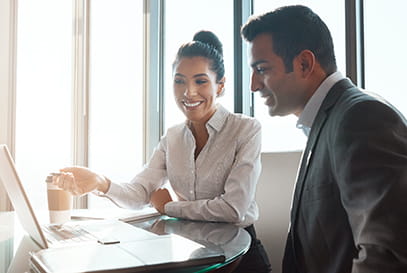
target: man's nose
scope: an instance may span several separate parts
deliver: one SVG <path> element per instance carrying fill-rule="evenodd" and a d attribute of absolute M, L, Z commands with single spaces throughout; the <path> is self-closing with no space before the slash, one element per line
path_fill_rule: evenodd
<path fill-rule="evenodd" d="M 262 83 L 258 78 L 254 72 L 251 75 L 251 80 L 250 84 L 251 88 L 251 91 L 254 92 L 258 91 L 262 89 Z"/>

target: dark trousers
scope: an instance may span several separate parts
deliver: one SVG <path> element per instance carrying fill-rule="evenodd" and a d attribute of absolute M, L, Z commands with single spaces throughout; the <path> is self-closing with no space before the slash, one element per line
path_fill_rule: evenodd
<path fill-rule="evenodd" d="M 267 273 L 271 272 L 271 266 L 269 261 L 268 256 L 260 240 L 257 239 L 255 229 L 253 225 L 248 226 L 244 230 L 248 231 L 251 237 L 251 243 L 250 247 L 248 251 L 242 258 L 237 268 L 232 272 L 235 273 Z"/>

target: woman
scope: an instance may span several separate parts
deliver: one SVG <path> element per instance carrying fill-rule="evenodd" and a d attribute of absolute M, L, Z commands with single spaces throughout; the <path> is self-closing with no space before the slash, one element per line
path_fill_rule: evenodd
<path fill-rule="evenodd" d="M 158 145 L 147 165 L 130 183 L 120 184 L 113 183 L 109 179 L 86 168 L 76 167 L 61 169 L 62 174 L 54 179 L 55 184 L 76 194 L 83 194 L 95 190 L 113 201 L 121 207 L 136 209 L 150 203 L 161 213 L 170 216 L 195 220 L 229 222 L 245 227 L 252 236 L 252 245 L 235 272 L 270 272 L 270 267 L 267 256 L 260 242 L 256 237 L 253 224 L 258 218 L 258 209 L 255 200 L 255 190 L 261 167 L 260 162 L 261 128 L 259 122 L 252 118 L 228 112 L 225 108 L 216 103 L 216 98 L 223 94 L 225 81 L 222 44 L 212 32 L 202 31 L 195 34 L 193 41 L 180 47 L 173 65 L 173 82 L 174 96 L 177 104 L 186 117 L 186 121 L 169 129 Z M 161 189 L 167 179 L 176 195 L 174 200 L 166 189 Z"/>

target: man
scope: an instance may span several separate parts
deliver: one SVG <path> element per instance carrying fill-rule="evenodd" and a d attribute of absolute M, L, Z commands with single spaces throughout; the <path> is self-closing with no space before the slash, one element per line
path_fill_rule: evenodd
<path fill-rule="evenodd" d="M 251 87 L 253 92 L 259 91 L 269 109 L 270 116 L 294 114 L 299 117 L 298 124 L 308 137 L 296 183 L 291 212 L 291 221 L 283 263 L 283 272 L 325 273 L 370 272 L 407 272 L 407 121 L 393 106 L 377 96 L 370 95 L 359 89 L 348 79 L 344 78 L 337 70 L 331 35 L 326 25 L 312 10 L 303 6 L 288 6 L 250 19 L 242 28 L 242 36 L 249 42 L 249 60 L 252 68 Z"/>

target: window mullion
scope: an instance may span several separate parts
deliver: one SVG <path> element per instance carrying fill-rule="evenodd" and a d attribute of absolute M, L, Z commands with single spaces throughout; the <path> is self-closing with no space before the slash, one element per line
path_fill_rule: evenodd
<path fill-rule="evenodd" d="M 235 66 L 234 75 L 234 80 L 235 94 L 234 99 L 235 101 L 234 112 L 254 116 L 253 101 L 253 94 L 247 90 L 249 88 L 250 72 L 247 63 L 247 43 L 242 40 L 240 33 L 240 28 L 253 13 L 253 0 L 234 0 L 234 62 Z"/>
<path fill-rule="evenodd" d="M 73 152 L 73 165 L 88 166 L 88 126 L 89 118 L 88 114 L 89 84 L 89 4 L 90 6 L 89 0 L 74 0 L 74 6 L 73 47 L 73 105 L 73 120 L 72 124 L 73 140 L 72 148 Z M 75 200 L 74 206 L 77 208 L 87 208 L 87 198 L 84 196 Z"/>
<path fill-rule="evenodd" d="M 0 16 L 1 20 L 0 25 L 0 52 L 0 75 L 0 143 L 7 145 L 12 155 L 15 156 L 15 133 L 16 107 L 16 60 L 17 38 L 17 1 L 1 1 L 0 6 Z M 0 184 L 0 211 L 8 211 L 12 209 L 12 207 L 6 192 L 1 183 Z"/>
<path fill-rule="evenodd" d="M 363 19 L 363 0 L 345 0 L 346 32 L 346 72 L 348 77 L 356 84 L 361 88 L 365 88 L 364 54 Z"/>
<path fill-rule="evenodd" d="M 163 29 L 163 8 L 164 4 L 162 0 L 144 0 L 144 48 L 144 62 L 144 81 L 143 85 L 144 103 L 144 113 L 145 117 L 144 122 L 144 146 L 144 163 L 148 161 L 163 132 L 163 110 L 163 80 L 164 76 L 163 69 L 163 38 L 160 34 L 164 33 Z"/>

